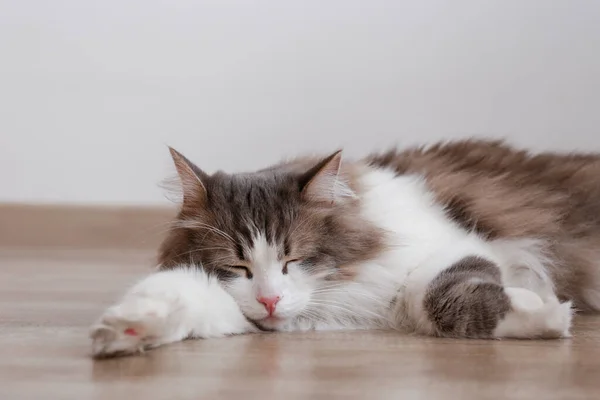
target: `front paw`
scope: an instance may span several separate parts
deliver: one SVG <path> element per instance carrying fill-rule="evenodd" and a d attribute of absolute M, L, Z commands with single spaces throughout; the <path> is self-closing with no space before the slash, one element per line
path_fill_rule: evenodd
<path fill-rule="evenodd" d="M 130 296 L 121 303 L 109 308 L 91 328 L 90 335 L 92 342 L 92 353 L 95 358 L 99 358 L 140 353 L 147 349 L 176 340 L 175 336 L 180 332 L 176 332 L 177 322 L 173 320 L 177 316 L 178 304 L 176 298 L 172 299 L 158 298 L 146 296 Z"/>

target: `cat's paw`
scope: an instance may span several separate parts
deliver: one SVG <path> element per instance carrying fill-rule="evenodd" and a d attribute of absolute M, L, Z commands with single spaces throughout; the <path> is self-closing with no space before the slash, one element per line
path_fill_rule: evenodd
<path fill-rule="evenodd" d="M 554 297 L 543 300 L 535 293 L 529 290 L 521 288 L 506 288 L 505 291 L 510 299 L 511 305 L 511 309 L 499 323 L 494 333 L 494 337 L 517 338 L 561 338 L 570 337 L 570 331 L 573 312 L 571 302 L 561 303 Z"/>
<path fill-rule="evenodd" d="M 167 298 L 144 296 L 130 296 L 118 304 L 109 308 L 91 328 L 90 333 L 92 341 L 92 355 L 97 358 L 134 354 L 159 345 L 175 340 L 173 336 L 179 333 L 173 331 L 173 318 L 177 311 L 178 305 L 177 298 Z"/>

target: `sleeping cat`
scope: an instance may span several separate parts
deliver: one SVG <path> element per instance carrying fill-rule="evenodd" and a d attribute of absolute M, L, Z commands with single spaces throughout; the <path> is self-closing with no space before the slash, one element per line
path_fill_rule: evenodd
<path fill-rule="evenodd" d="M 133 353 L 188 338 L 208 338 L 263 331 L 386 329 L 445 337 L 470 338 L 568 338 L 573 310 L 600 311 L 600 155 L 529 154 L 501 143 L 470 140 L 374 155 L 358 161 L 342 161 L 341 151 L 324 158 L 301 158 L 252 173 L 208 175 L 175 150 L 171 151 L 184 194 L 180 211 L 160 250 L 158 271 L 133 286 L 119 303 L 109 308 L 92 327 L 93 354 L 98 357 Z"/>

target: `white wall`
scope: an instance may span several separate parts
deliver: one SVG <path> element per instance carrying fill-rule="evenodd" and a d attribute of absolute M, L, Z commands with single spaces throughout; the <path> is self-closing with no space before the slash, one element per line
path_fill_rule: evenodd
<path fill-rule="evenodd" d="M 0 0 L 0 201 L 109 203 L 160 203 L 165 201 L 157 183 L 171 172 L 166 143 L 176 147 L 209 172 L 217 169 L 240 170 L 263 166 L 291 154 L 316 150 L 327 152 L 344 145 L 351 156 L 398 143 L 407 144 L 468 135 L 501 136 L 538 149 L 600 149 L 600 0 L 401 1 L 351 0 L 284 1 L 166 0 Z"/>

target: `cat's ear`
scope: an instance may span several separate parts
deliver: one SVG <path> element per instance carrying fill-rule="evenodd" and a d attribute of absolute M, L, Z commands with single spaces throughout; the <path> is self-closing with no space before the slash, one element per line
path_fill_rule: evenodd
<path fill-rule="evenodd" d="M 303 175 L 300 177 L 300 185 L 302 194 L 306 200 L 311 201 L 332 204 L 339 203 L 357 197 L 350 186 L 346 176 L 341 173 L 342 157 L 342 150 L 339 150 L 322 160 Z"/>
<path fill-rule="evenodd" d="M 191 204 L 195 205 L 204 204 L 207 198 L 206 183 L 210 177 L 180 153 L 173 148 L 169 147 L 170 152 L 178 174 L 183 194 L 183 204 L 186 205 Z"/>

